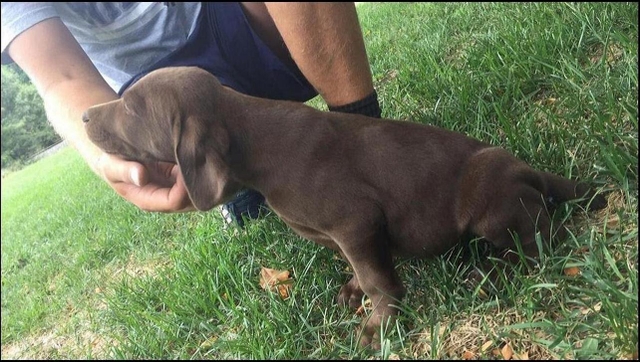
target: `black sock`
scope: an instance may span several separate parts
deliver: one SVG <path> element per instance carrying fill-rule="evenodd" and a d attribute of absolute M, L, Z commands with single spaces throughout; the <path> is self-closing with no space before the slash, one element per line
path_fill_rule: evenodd
<path fill-rule="evenodd" d="M 372 117 L 379 118 L 381 117 L 381 111 L 378 100 L 377 92 L 374 90 L 371 94 L 364 98 L 355 102 L 340 106 L 334 107 L 329 106 L 329 110 L 332 112 L 341 112 L 346 113 L 359 114 Z"/>

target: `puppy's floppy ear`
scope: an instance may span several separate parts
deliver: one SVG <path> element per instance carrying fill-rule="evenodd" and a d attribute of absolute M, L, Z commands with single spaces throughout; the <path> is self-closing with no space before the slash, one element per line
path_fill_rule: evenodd
<path fill-rule="evenodd" d="M 206 211 L 223 202 L 230 195 L 229 185 L 229 169 L 223 158 L 229 147 L 229 138 L 226 130 L 219 126 L 214 128 L 214 124 L 208 125 L 205 120 L 192 116 L 173 123 L 173 137 L 176 160 L 180 168 L 190 198 L 194 206 L 201 211 Z"/>
<path fill-rule="evenodd" d="M 124 109 L 127 114 L 136 116 L 141 117 L 146 115 L 146 111 L 145 100 L 143 96 L 139 94 L 136 88 L 128 88 L 120 98 L 120 102 L 121 102 Z"/>

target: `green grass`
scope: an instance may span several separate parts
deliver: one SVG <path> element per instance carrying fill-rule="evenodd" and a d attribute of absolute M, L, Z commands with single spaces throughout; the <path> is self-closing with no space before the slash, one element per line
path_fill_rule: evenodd
<path fill-rule="evenodd" d="M 293 359 L 366 358 L 371 354 L 383 358 L 463 358 L 465 352 L 477 358 L 503 358 L 492 353 L 510 348 L 519 356 L 534 358 L 628 358 L 637 351 L 638 329 L 638 221 L 637 3 L 544 3 L 364 4 L 358 9 L 384 117 L 427 123 L 452 129 L 505 148 L 536 168 L 587 181 L 608 192 L 609 206 L 601 212 L 588 214 L 573 205 L 564 209 L 571 235 L 562 245 L 544 256 L 536 269 L 515 274 L 497 296 L 486 297 L 464 287 L 463 280 L 475 257 L 465 263 L 468 250 L 460 246 L 433 260 L 400 261 L 398 269 L 408 290 L 398 322 L 385 335 L 380 353 L 358 349 L 356 328 L 361 317 L 334 305 L 335 296 L 348 275 L 345 263 L 336 259 L 333 253 L 296 236 L 274 216 L 249 224 L 246 230 L 225 229 L 218 213 L 159 214 L 142 212 L 120 198 L 90 171 L 74 150 L 67 149 L 2 179 L 2 358 L 272 358 Z M 261 290 L 259 278 L 261 267 L 291 270 L 294 283 L 288 299 Z M 580 273 L 572 276 L 563 272 L 575 266 Z M 316 99 L 310 104 L 323 107 Z"/>

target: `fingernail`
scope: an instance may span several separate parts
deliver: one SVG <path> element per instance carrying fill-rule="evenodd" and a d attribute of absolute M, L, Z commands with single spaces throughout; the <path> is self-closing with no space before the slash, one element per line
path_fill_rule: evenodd
<path fill-rule="evenodd" d="M 132 168 L 130 173 L 132 182 L 137 186 L 140 186 L 140 176 L 138 171 L 136 168 Z"/>

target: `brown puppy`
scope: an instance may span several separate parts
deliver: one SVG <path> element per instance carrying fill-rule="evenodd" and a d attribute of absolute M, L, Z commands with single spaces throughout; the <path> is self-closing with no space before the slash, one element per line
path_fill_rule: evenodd
<path fill-rule="evenodd" d="M 226 201 L 242 188 L 252 188 L 263 194 L 269 205 L 297 234 L 340 252 L 352 267 L 355 276 L 339 291 L 338 302 L 358 307 L 364 292 L 371 300 L 373 307 L 372 317 L 365 324 L 363 344 L 369 344 L 385 318 L 394 316 L 398 311 L 392 305 L 403 297 L 405 290 L 395 271 L 392 256 L 426 257 L 441 254 L 456 244 L 463 235 L 472 234 L 484 237 L 500 248 L 515 249 L 512 232 L 518 235 L 525 253 L 535 257 L 538 252 L 535 241 L 536 230 L 547 239 L 551 233 L 547 204 L 585 197 L 593 208 L 604 206 L 605 200 L 585 186 L 564 178 L 533 169 L 504 150 L 454 132 L 430 126 L 390 120 L 380 120 L 358 115 L 322 112 L 299 103 L 261 99 L 244 95 L 224 87 L 209 72 L 193 67 L 159 69 L 147 75 L 124 93 L 121 99 L 88 109 L 84 117 L 89 138 L 104 150 L 132 160 L 177 162 L 183 175 L 190 198 L 198 210 L 208 210 Z"/>

